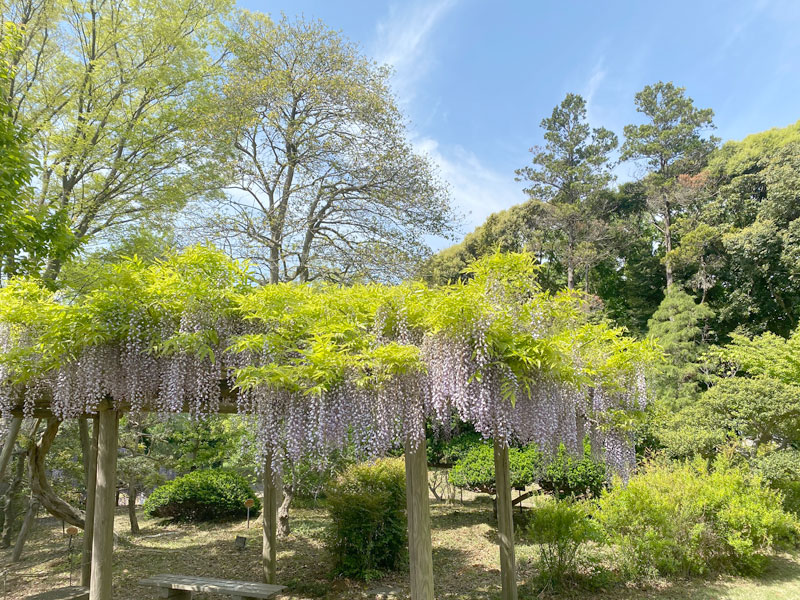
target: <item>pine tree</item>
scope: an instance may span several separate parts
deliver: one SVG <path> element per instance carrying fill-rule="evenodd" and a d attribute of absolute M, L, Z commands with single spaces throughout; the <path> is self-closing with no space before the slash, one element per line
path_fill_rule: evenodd
<path fill-rule="evenodd" d="M 673 287 L 668 292 L 656 311 L 648 322 L 649 335 L 659 341 L 666 354 L 666 362 L 659 366 L 652 379 L 658 397 L 671 408 L 677 409 L 694 399 L 704 387 L 703 365 L 701 357 L 708 344 L 711 334 L 707 324 L 714 316 L 714 312 L 705 304 L 697 304 L 693 298 L 684 291 Z"/>

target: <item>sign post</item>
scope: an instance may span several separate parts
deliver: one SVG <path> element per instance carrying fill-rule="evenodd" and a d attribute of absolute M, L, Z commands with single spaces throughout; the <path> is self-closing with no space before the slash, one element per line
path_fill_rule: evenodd
<path fill-rule="evenodd" d="M 245 505 L 247 508 L 247 528 L 249 531 L 250 527 L 250 510 L 254 505 L 254 500 L 252 499 L 248 499 L 245 501 Z"/>

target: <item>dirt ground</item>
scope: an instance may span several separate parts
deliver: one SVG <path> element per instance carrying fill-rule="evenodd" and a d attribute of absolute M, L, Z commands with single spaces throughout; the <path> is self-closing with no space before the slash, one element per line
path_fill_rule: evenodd
<path fill-rule="evenodd" d="M 140 516 L 141 534 L 131 537 L 125 508 L 119 508 L 115 529 L 119 533 L 114 560 L 114 598 L 121 600 L 151 600 L 159 597 L 157 590 L 138 585 L 139 579 L 160 573 L 170 573 L 255 581 L 260 579 L 260 522 L 255 519 L 248 531 L 245 521 L 224 524 L 193 526 L 167 524 Z M 485 600 L 499 598 L 499 559 L 490 498 L 466 494 L 463 502 L 432 503 L 433 553 L 437 599 Z M 794 600 L 800 598 L 800 554 L 777 557 L 765 577 L 754 580 L 732 577 L 677 583 L 655 582 L 646 589 L 627 588 L 614 583 L 591 592 L 576 589 L 555 595 L 535 587 L 537 546 L 520 543 L 517 547 L 518 572 L 521 599 L 541 597 L 642 600 L 646 598 L 669 600 L 692 598 L 703 600 Z M 288 586 L 282 600 L 325 599 L 408 598 L 407 572 L 401 570 L 379 580 L 366 583 L 330 578 L 330 564 L 324 548 L 327 514 L 323 507 L 300 503 L 292 512 L 293 533 L 279 542 L 278 565 L 278 583 Z M 22 599 L 33 593 L 68 585 L 71 571 L 73 583 L 79 577 L 80 533 L 75 540 L 76 549 L 71 558 L 67 555 L 68 540 L 59 521 L 42 516 L 37 521 L 20 563 L 10 564 L 10 550 L 0 550 L 0 565 L 3 575 L 2 600 Z M 245 536 L 248 542 L 243 550 L 236 550 L 234 543 L 236 536 Z M 209 600 L 222 600 L 218 596 L 198 595 Z"/>

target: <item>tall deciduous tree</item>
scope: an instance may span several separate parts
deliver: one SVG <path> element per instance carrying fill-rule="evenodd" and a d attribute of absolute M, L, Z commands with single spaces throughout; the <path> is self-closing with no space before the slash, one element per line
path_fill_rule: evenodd
<path fill-rule="evenodd" d="M 0 40 L 0 286 L 9 277 L 36 272 L 48 258 L 66 255 L 72 248 L 71 237 L 64 225 L 63 214 L 35 208 L 29 202 L 37 165 L 30 147 L 30 133 L 14 120 L 14 111 L 8 100 L 9 91 L 15 75 L 15 71 L 9 60 L 19 52 L 24 33 L 11 22 L 4 22 Z"/>
<path fill-rule="evenodd" d="M 540 125 L 544 130 L 545 146 L 531 148 L 533 165 L 516 170 L 518 178 L 532 184 L 525 191 L 537 205 L 543 217 L 543 224 L 558 241 L 558 257 L 566 269 L 568 288 L 575 289 L 575 270 L 580 267 L 586 272 L 602 258 L 601 242 L 609 237 L 607 220 L 613 210 L 613 195 L 603 193 L 614 178 L 610 170 L 609 154 L 617 147 L 617 136 L 606 128 L 591 128 L 586 119 L 586 102 L 580 95 L 568 94 L 565 98 Z"/>
<path fill-rule="evenodd" d="M 204 190 L 211 172 L 203 169 L 209 156 L 209 147 L 198 142 L 197 130 L 208 120 L 203 118 L 218 70 L 208 53 L 218 29 L 214 21 L 229 8 L 230 0 L 23 0 L 11 0 L 3 4 L 3 18 L 22 27 L 23 37 L 9 61 L 13 72 L 7 89 L 12 119 L 30 129 L 42 173 L 34 182 L 33 204 L 52 214 L 63 214 L 76 244 L 82 244 L 102 234 L 109 235 L 134 222 L 165 217 L 183 206 L 187 198 Z M 54 281 L 63 266 L 63 259 L 57 255 L 49 260 L 45 276 Z"/>
<path fill-rule="evenodd" d="M 684 88 L 660 81 L 646 87 L 635 95 L 635 103 L 638 111 L 647 117 L 647 122 L 639 125 L 628 125 L 624 127 L 625 141 L 622 147 L 622 160 L 643 160 L 650 172 L 646 180 L 649 189 L 648 198 L 648 207 L 654 222 L 662 234 L 665 254 L 669 255 L 673 248 L 673 224 L 676 217 L 693 196 L 684 194 L 685 189 L 678 185 L 678 176 L 696 174 L 704 165 L 708 155 L 716 144 L 716 138 L 703 136 L 704 131 L 713 127 L 713 109 L 697 109 L 692 99 L 686 96 Z M 674 279 L 671 261 L 668 256 L 665 260 L 666 283 L 668 288 L 672 286 Z"/>
<path fill-rule="evenodd" d="M 437 179 L 427 158 L 415 154 L 405 138 L 403 118 L 396 106 L 389 87 L 390 69 L 376 66 L 352 44 L 319 22 L 281 20 L 278 24 L 257 13 L 240 12 L 228 39 L 232 53 L 224 101 L 213 136 L 230 136 L 229 166 L 233 184 L 213 219 L 205 221 L 206 233 L 235 255 L 247 258 L 262 268 L 263 280 L 273 283 L 294 280 L 404 277 L 428 251 L 424 237 L 448 233 L 453 219 L 446 190 Z"/>

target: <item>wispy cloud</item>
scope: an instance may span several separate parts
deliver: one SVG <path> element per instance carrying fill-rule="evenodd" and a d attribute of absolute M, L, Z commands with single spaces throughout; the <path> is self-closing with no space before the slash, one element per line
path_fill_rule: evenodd
<path fill-rule="evenodd" d="M 594 123 L 597 116 L 596 112 L 595 96 L 597 91 L 605 80 L 607 73 L 604 64 L 605 61 L 604 56 L 601 56 L 594 66 L 590 75 L 584 86 L 582 94 L 586 102 L 587 113 L 587 117 L 590 123 Z"/>
<path fill-rule="evenodd" d="M 458 208 L 464 215 L 464 227 L 468 232 L 483 223 L 490 214 L 522 202 L 525 198 L 521 191 L 522 186 L 515 181 L 511 172 L 500 172 L 487 166 L 472 152 L 460 146 L 443 148 L 435 139 L 425 137 L 413 140 L 414 147 L 419 153 L 428 155 L 438 167 L 442 178 L 448 182 L 453 198 Z"/>
<path fill-rule="evenodd" d="M 733 25 L 725 38 L 721 42 L 711 60 L 711 64 L 717 64 L 723 61 L 732 47 L 737 44 L 753 22 L 767 10 L 770 4 L 769 0 L 758 0 L 746 6 L 748 7 L 737 21 Z"/>
<path fill-rule="evenodd" d="M 431 50 L 431 36 L 437 25 L 457 3 L 459 0 L 436 0 L 431 2 L 420 1 L 393 5 L 387 18 L 378 23 L 376 29 L 376 42 L 373 54 L 379 62 L 391 65 L 395 68 L 394 86 L 402 102 L 407 103 L 412 101 L 415 94 L 415 86 L 423 76 L 427 74 L 434 62 Z"/>
<path fill-rule="evenodd" d="M 436 98 L 426 98 L 427 106 L 415 106 L 418 89 L 437 66 L 436 41 L 436 29 L 458 4 L 459 0 L 417 0 L 393 5 L 388 16 L 377 24 L 373 54 L 378 62 L 391 65 L 394 69 L 393 86 L 400 102 L 414 115 L 428 115 L 420 125 L 430 122 L 432 114 L 441 111 Z M 511 172 L 499 172 L 489 167 L 474 153 L 457 144 L 442 143 L 416 125 L 410 133 L 411 141 L 416 151 L 429 157 L 438 167 L 440 176 L 448 183 L 457 211 L 464 215 L 463 229 L 470 231 L 482 223 L 488 215 L 522 201 L 521 187 L 515 183 Z M 436 250 L 450 244 L 447 240 L 430 240 Z"/>

